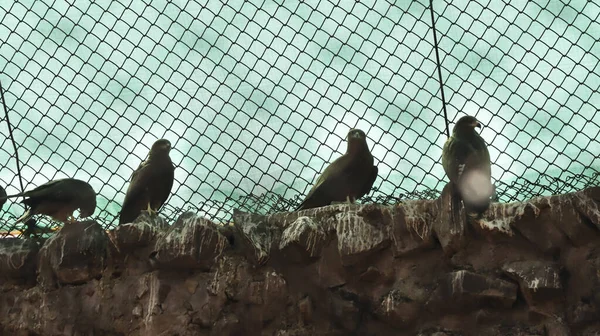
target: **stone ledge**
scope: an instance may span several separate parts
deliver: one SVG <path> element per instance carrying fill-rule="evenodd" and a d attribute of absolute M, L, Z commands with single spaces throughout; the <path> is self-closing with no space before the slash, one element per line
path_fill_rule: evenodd
<path fill-rule="evenodd" d="M 93 220 L 66 226 L 40 246 L 31 240 L 0 239 L 0 334 L 76 335 L 169 335 L 351 335 L 593 335 L 600 332 L 600 210 L 600 188 L 592 188 L 576 193 L 531 199 L 525 203 L 493 204 L 481 220 L 469 219 L 461 208 L 453 208 L 446 189 L 439 200 L 410 201 L 392 206 L 339 204 L 321 208 L 263 216 L 235 211 L 233 227 L 214 223 L 186 212 L 171 226 L 161 218 L 144 213 L 134 222 L 106 232 Z"/>

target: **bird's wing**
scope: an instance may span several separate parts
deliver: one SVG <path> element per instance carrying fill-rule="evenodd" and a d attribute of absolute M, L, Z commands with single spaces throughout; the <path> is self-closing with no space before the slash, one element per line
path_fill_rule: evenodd
<path fill-rule="evenodd" d="M 305 199 L 297 209 L 303 209 L 306 204 L 313 203 L 317 204 L 328 203 L 326 199 L 330 191 L 336 191 L 339 187 L 340 183 L 347 183 L 351 173 L 350 169 L 351 157 L 346 155 L 343 155 L 337 159 L 327 167 L 319 177 L 309 192 Z"/>
<path fill-rule="evenodd" d="M 4 188 L 0 186 L 0 209 L 5 204 L 7 199 L 7 195 L 5 190 Z"/>
<path fill-rule="evenodd" d="M 152 205 L 158 210 L 166 201 L 170 195 L 171 191 L 174 181 L 174 167 L 171 161 L 167 161 L 169 162 L 164 162 L 164 166 L 161 169 L 161 177 L 157 181 L 152 191 L 156 194 L 152 197 L 158 204 Z"/>
<path fill-rule="evenodd" d="M 169 196 L 173 184 L 174 176 L 174 166 L 170 160 L 163 161 L 147 161 L 141 163 L 137 170 L 133 174 L 123 204 L 120 217 L 122 223 L 134 220 L 137 216 L 139 210 L 145 208 L 147 204 L 141 204 L 149 201 L 154 200 L 152 206 L 157 208 L 161 206 Z M 150 191 L 154 192 L 153 196 L 146 193 Z M 156 204 L 157 199 L 161 204 Z"/>
<path fill-rule="evenodd" d="M 478 144 L 476 150 L 480 151 L 480 158 L 481 166 L 483 166 L 487 174 L 491 179 L 491 160 L 490 156 L 489 151 L 485 142 L 482 138 L 479 138 Z"/>
<path fill-rule="evenodd" d="M 136 202 L 137 198 L 147 189 L 148 182 L 150 182 L 153 176 L 153 172 L 149 161 L 143 161 L 138 167 L 132 174 L 130 181 L 123 204 L 123 210 L 131 204 Z"/>
<path fill-rule="evenodd" d="M 41 185 L 34 189 L 20 194 L 15 196 L 22 196 L 27 197 L 31 199 L 46 198 L 50 198 L 58 201 L 65 200 L 69 200 L 70 196 L 68 192 L 69 188 L 67 187 L 70 179 L 56 179 L 58 180 L 53 180 Z"/>
<path fill-rule="evenodd" d="M 368 179 L 363 186 L 360 193 L 362 196 L 367 195 L 370 191 L 377 177 L 378 173 L 378 167 L 373 165 Z"/>
<path fill-rule="evenodd" d="M 450 137 L 444 145 L 442 160 L 443 166 L 446 173 L 452 183 L 457 183 L 464 172 L 474 166 L 474 162 L 477 158 L 476 151 L 470 143 L 454 136 Z"/>

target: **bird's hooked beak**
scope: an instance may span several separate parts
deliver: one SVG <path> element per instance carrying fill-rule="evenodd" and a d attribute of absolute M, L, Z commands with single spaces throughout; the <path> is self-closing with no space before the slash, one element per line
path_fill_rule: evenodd
<path fill-rule="evenodd" d="M 480 122 L 476 120 L 477 121 L 475 121 L 470 125 L 474 128 L 480 128 L 481 130 L 482 126 Z"/>
<path fill-rule="evenodd" d="M 169 143 L 167 143 L 163 146 L 165 150 L 170 151 L 171 149 L 171 144 Z"/>

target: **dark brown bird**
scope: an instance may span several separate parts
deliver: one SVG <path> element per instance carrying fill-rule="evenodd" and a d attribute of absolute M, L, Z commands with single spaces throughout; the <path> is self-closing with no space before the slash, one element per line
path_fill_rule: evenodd
<path fill-rule="evenodd" d="M 73 217 L 73 212 L 79 208 L 81 218 L 92 216 L 95 211 L 96 205 L 96 194 L 93 188 L 86 182 L 77 179 L 65 178 L 50 181 L 32 190 L 14 195 L 7 196 L 7 198 L 22 197 L 26 198 L 20 202 L 30 207 L 15 223 L 25 222 L 32 217 L 39 214 L 47 215 L 58 221 L 65 223 L 71 223 L 75 221 Z"/>
<path fill-rule="evenodd" d="M 7 198 L 7 196 L 6 192 L 4 188 L 0 186 L 0 211 L 2 207 L 6 202 Z"/>
<path fill-rule="evenodd" d="M 374 160 L 366 142 L 366 135 L 362 130 L 356 129 L 351 129 L 347 136 L 348 145 L 346 153 L 337 159 L 325 169 L 296 211 L 304 209 L 314 208 L 329 205 L 333 202 L 342 202 L 347 201 L 352 203 L 357 199 L 369 193 L 373 185 L 378 173 L 378 168 L 373 165 Z"/>
<path fill-rule="evenodd" d="M 481 125 L 477 119 L 471 116 L 464 116 L 458 120 L 453 129 L 453 134 L 446 142 L 443 149 L 442 162 L 445 171 L 450 180 L 455 186 L 463 202 L 466 209 L 479 215 L 484 212 L 489 207 L 490 201 L 490 196 L 494 193 L 494 188 L 491 181 L 491 164 L 489 152 L 486 143 L 476 131 L 475 128 L 481 128 Z"/>
<path fill-rule="evenodd" d="M 152 214 L 158 211 L 165 202 L 169 196 L 174 182 L 174 166 L 170 158 L 169 153 L 171 149 L 171 143 L 165 139 L 160 139 L 153 144 L 146 160 L 133 172 L 120 215 L 119 224 L 131 223 L 138 217 L 142 210 L 146 210 Z"/>

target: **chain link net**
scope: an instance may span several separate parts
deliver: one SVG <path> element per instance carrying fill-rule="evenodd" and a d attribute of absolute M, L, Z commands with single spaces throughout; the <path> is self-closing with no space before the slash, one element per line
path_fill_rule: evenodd
<path fill-rule="evenodd" d="M 171 220 L 187 209 L 218 222 L 229 222 L 233 208 L 260 213 L 288 211 L 298 204 L 326 165 L 345 151 L 344 137 L 351 127 L 364 129 L 380 172 L 373 189 L 362 201 L 389 204 L 406 199 L 437 198 L 447 180 L 441 165 L 441 154 L 447 131 L 437 71 L 429 1 L 386 2 L 264 1 L 222 2 L 218 1 L 86 2 L 16 0 L 0 3 L 0 74 L 21 166 L 17 172 L 13 147 L 8 135 L 0 141 L 0 182 L 10 195 L 20 192 L 19 173 L 27 191 L 55 178 L 74 177 L 90 182 L 98 194 L 97 220 L 113 228 L 131 175 L 156 139 L 167 138 L 174 144 L 171 156 L 176 166 L 174 189 L 161 214 Z M 537 1 L 520 2 L 434 1 L 434 14 L 449 127 L 463 114 L 475 115 L 484 125 L 482 135 L 489 145 L 498 200 L 504 202 L 524 200 L 534 196 L 568 192 L 599 184 L 600 116 L 595 115 L 600 104 L 600 44 L 599 5 L 590 1 Z M 15 234 L 14 221 L 25 209 L 13 198 L 1 209 L 0 237 Z M 5 117 L 0 122 L 2 133 L 10 134 Z"/>

